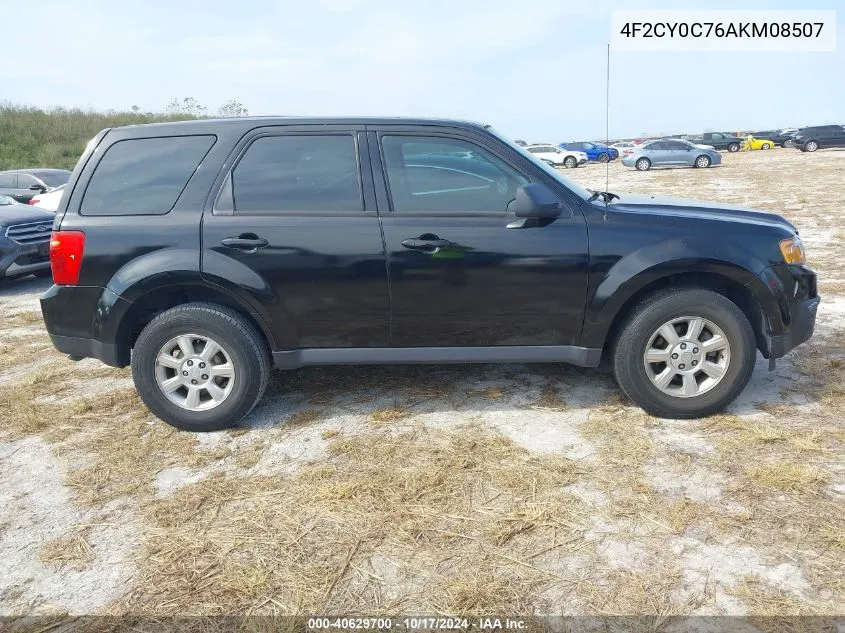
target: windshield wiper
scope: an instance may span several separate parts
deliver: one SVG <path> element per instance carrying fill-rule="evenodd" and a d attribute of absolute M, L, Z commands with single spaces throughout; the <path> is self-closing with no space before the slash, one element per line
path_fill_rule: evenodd
<path fill-rule="evenodd" d="M 619 195 L 611 192 L 601 191 L 595 191 L 587 188 L 591 195 L 587 200 L 587 202 L 591 202 L 595 200 L 600 197 L 604 198 L 605 203 L 609 203 L 614 199 L 619 199 Z"/>

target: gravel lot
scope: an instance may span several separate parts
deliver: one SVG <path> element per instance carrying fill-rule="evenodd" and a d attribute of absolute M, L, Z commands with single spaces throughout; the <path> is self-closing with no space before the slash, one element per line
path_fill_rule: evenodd
<path fill-rule="evenodd" d="M 174 432 L 147 414 L 134 392 L 128 370 L 114 370 L 89 360 L 74 364 L 54 351 L 42 328 L 37 299 L 48 283 L 30 278 L 0 284 L 0 420 L 0 614 L 45 613 L 299 613 L 721 614 L 740 615 L 842 614 L 845 609 L 845 427 L 845 298 L 843 194 L 845 150 L 810 153 L 781 149 L 725 155 L 723 167 L 632 171 L 616 163 L 609 167 L 609 190 L 655 193 L 731 202 L 781 213 L 797 224 L 819 276 L 822 299 L 815 338 L 769 371 L 761 357 L 750 385 L 725 414 L 699 420 L 676 421 L 651 418 L 623 398 L 609 374 L 559 365 L 335 368 L 276 373 L 264 400 L 239 430 L 198 436 Z M 605 189 L 605 166 L 589 165 L 566 173 L 587 186 Z"/>

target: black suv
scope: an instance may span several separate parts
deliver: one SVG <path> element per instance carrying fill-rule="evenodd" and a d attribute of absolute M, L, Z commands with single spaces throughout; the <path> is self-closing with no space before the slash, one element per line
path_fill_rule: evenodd
<path fill-rule="evenodd" d="M 845 147 L 845 126 L 839 125 L 826 125 L 801 128 L 793 136 L 793 145 L 802 151 L 807 152 L 813 152 L 819 149 L 835 147 Z"/>
<path fill-rule="evenodd" d="M 650 413 L 666 417 L 695 417 L 718 411 L 738 395 L 752 375 L 757 348 L 773 362 L 812 335 L 818 301 L 815 274 L 807 268 L 797 230 L 781 216 L 726 205 L 585 190 L 485 125 L 447 120 L 278 118 L 193 121 L 126 127 L 101 131 L 78 162 L 56 216 L 50 253 L 55 284 L 40 299 L 53 345 L 73 358 L 95 357 L 112 366 L 131 366 L 138 391 L 151 412 L 178 428 L 201 431 L 230 427 L 249 412 L 263 395 L 271 364 L 284 369 L 323 364 L 404 363 L 566 362 L 590 368 L 608 360 L 623 390 Z"/>

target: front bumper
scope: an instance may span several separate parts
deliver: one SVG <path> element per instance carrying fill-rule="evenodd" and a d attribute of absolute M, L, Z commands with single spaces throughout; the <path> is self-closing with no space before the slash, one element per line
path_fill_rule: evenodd
<path fill-rule="evenodd" d="M 49 242 L 30 244 L 21 244 L 4 237 L 0 237 L 0 278 L 7 277 L 14 277 L 39 272 L 50 268 L 49 253 Z"/>
<path fill-rule="evenodd" d="M 792 321 L 789 328 L 785 333 L 778 335 L 769 336 L 769 357 L 773 359 L 782 357 L 794 348 L 810 339 L 813 334 L 820 297 L 816 296 L 796 304 L 792 312 Z"/>

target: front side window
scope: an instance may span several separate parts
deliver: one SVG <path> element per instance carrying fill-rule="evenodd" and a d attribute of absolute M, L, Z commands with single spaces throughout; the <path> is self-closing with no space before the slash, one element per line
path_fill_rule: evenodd
<path fill-rule="evenodd" d="M 235 213 L 300 212 L 361 212 L 363 207 L 355 141 L 351 134 L 323 135 L 306 135 L 260 136 L 248 148 L 232 172 L 232 182 Z"/>
<path fill-rule="evenodd" d="M 381 143 L 394 212 L 506 213 L 509 203 L 516 198 L 516 190 L 520 185 L 527 184 L 528 180 L 505 162 L 482 148 L 467 141 L 437 137 L 397 136 L 383 136 Z"/>
<path fill-rule="evenodd" d="M 97 167 L 86 189 L 80 211 L 81 215 L 119 216 L 124 215 L 158 215 L 168 213 L 174 206 L 191 177 L 216 140 L 213 135 L 129 139 L 120 141 L 109 147 Z"/>

